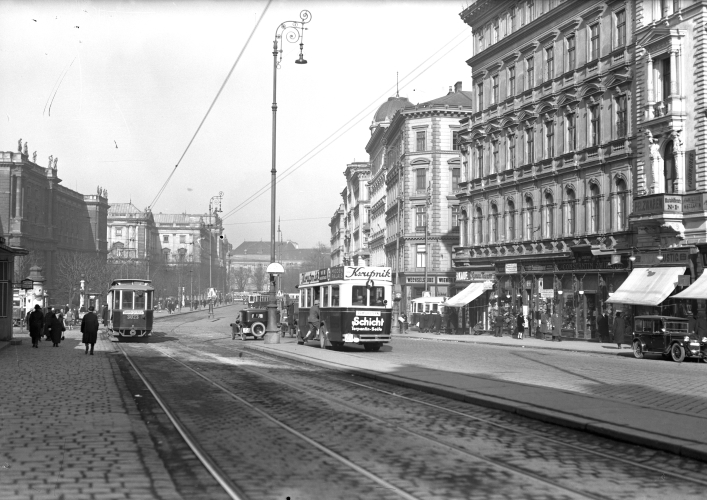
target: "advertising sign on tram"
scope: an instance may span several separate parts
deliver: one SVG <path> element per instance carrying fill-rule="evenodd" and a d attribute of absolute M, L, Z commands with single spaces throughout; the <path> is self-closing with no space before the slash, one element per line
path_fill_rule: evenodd
<path fill-rule="evenodd" d="M 390 267 L 362 267 L 346 266 L 344 270 L 344 279 L 353 279 L 368 278 L 373 280 L 392 281 L 392 271 Z"/>
<path fill-rule="evenodd" d="M 385 317 L 382 316 L 381 311 L 356 310 L 355 313 L 349 313 L 351 316 L 351 332 L 367 332 L 384 333 Z"/>

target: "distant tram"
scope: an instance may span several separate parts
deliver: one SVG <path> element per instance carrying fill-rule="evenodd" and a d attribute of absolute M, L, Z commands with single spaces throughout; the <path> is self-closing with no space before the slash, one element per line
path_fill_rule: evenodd
<path fill-rule="evenodd" d="M 129 337 L 146 338 L 151 334 L 153 325 L 153 302 L 154 290 L 150 280 L 132 279 L 117 279 L 112 282 L 108 293 L 107 302 L 110 315 L 109 329 L 119 337 Z"/>
<path fill-rule="evenodd" d="M 247 303 L 249 308 L 266 308 L 270 300 L 270 295 L 261 293 L 256 293 L 254 294 L 249 294 L 247 297 Z"/>
<path fill-rule="evenodd" d="M 298 326 L 303 336 L 307 334 L 309 312 L 315 300 L 319 301 L 321 325 L 319 329 L 320 346 L 342 347 L 346 343 L 362 344 L 366 351 L 378 351 L 382 345 L 391 341 L 392 299 L 392 273 L 390 267 L 371 267 L 338 266 L 300 274 L 300 285 Z"/>

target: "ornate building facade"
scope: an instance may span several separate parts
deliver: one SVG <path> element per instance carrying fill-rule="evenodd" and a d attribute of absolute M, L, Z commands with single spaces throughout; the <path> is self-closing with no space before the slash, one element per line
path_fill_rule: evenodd
<path fill-rule="evenodd" d="M 458 196 L 461 206 L 460 242 L 454 253 L 457 292 L 478 281 L 493 285 L 466 308 L 463 320 L 467 326 L 478 324 L 488 327 L 491 310 L 503 306 L 514 313 L 545 310 L 560 316 L 564 336 L 587 338 L 594 335 L 597 315 L 612 292 L 622 284 L 629 272 L 628 254 L 620 250 L 634 245 L 628 219 L 635 191 L 637 125 L 634 113 L 637 89 L 635 72 L 636 10 L 633 0 L 595 1 L 498 1 L 478 0 L 460 14 L 474 34 L 474 54 L 466 63 L 472 68 L 474 114 L 461 122 L 464 159 L 462 189 Z"/>

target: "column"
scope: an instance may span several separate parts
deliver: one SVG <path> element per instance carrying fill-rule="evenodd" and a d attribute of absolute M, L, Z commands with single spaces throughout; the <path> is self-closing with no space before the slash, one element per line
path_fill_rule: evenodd
<path fill-rule="evenodd" d="M 670 54 L 670 66 L 671 70 L 670 75 L 670 105 L 669 109 L 666 105 L 666 112 L 670 111 L 671 112 L 678 111 L 677 109 L 673 109 L 673 103 L 679 102 L 678 96 L 677 65 L 677 49 L 671 49 Z M 667 96 L 664 96 L 664 101 L 668 101 Z"/>
<path fill-rule="evenodd" d="M 21 218 L 22 216 L 22 175 L 17 175 L 16 178 L 16 187 L 15 200 L 16 204 L 15 211 L 15 218 Z"/>
<path fill-rule="evenodd" d="M 675 166 L 676 177 L 674 181 L 674 193 L 685 193 L 685 154 L 683 141 L 681 139 L 679 131 L 674 131 L 671 135 L 673 142 L 673 151 Z"/>
<path fill-rule="evenodd" d="M 654 117 L 654 111 L 653 107 L 654 103 L 654 89 L 653 85 L 654 75 L 653 64 L 653 60 L 650 54 L 646 53 L 646 88 L 647 86 L 645 110 L 646 118 L 648 121 Z"/>

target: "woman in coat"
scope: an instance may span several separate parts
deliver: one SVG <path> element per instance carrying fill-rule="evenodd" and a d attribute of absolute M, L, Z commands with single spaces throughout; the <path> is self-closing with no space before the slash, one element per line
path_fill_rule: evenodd
<path fill-rule="evenodd" d="M 525 320 L 523 314 L 521 313 L 523 312 L 519 313 L 516 319 L 517 327 L 517 338 L 519 339 L 523 339 L 524 327 Z"/>
<path fill-rule="evenodd" d="M 58 316 L 52 315 L 50 326 L 51 338 L 54 347 L 58 347 L 58 346 L 61 341 L 63 333 L 65 329 L 63 322 L 63 315 L 59 314 Z"/>
<path fill-rule="evenodd" d="M 621 311 L 617 311 L 613 324 L 613 330 L 614 342 L 617 343 L 617 348 L 621 350 L 621 344 L 624 343 L 625 323 L 624 319 L 621 316 Z"/>

